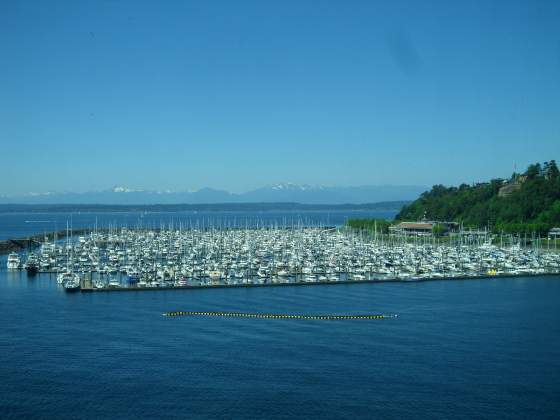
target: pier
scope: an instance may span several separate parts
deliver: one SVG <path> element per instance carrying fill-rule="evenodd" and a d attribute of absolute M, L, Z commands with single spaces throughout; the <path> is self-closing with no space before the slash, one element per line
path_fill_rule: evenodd
<path fill-rule="evenodd" d="M 121 287 L 99 288 L 94 287 L 90 284 L 84 284 L 79 291 L 83 292 L 98 292 L 102 293 L 111 292 L 133 292 L 156 291 L 182 291 L 206 289 L 241 288 L 285 287 L 331 285 L 331 286 L 340 285 L 372 284 L 379 283 L 410 283 L 438 281 L 457 281 L 480 280 L 505 279 L 513 279 L 521 277 L 541 277 L 545 276 L 556 277 L 560 276 L 560 271 L 540 274 L 516 274 L 479 275 L 446 277 L 423 277 L 403 279 L 395 278 L 385 278 L 345 281 L 322 281 L 308 282 L 304 281 L 300 282 L 272 283 L 222 284 L 197 285 L 187 286 L 176 286 L 172 285 L 168 286 L 152 287 Z"/>

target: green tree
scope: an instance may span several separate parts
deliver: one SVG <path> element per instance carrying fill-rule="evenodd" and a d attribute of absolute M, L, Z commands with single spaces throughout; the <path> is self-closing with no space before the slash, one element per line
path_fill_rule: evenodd
<path fill-rule="evenodd" d="M 348 226 L 354 229 L 359 230 L 367 231 L 372 233 L 376 232 L 380 234 L 385 234 L 389 233 L 389 227 L 391 226 L 391 222 L 383 219 L 350 219 L 346 222 L 347 226 Z"/>
<path fill-rule="evenodd" d="M 545 163 L 545 175 L 547 179 L 555 180 L 558 178 L 559 174 L 559 170 L 554 159 L 549 162 Z"/>
<path fill-rule="evenodd" d="M 540 168 L 540 164 L 530 164 L 525 174 L 527 175 L 528 179 L 533 179 L 540 175 L 541 170 Z"/>
<path fill-rule="evenodd" d="M 511 192 L 506 196 L 500 196 L 499 191 L 505 184 L 504 179 L 494 179 L 489 182 L 470 185 L 463 184 L 458 187 L 446 187 L 442 185 L 435 185 L 432 189 L 421 194 L 419 198 L 401 209 L 395 219 L 412 221 L 422 219 L 425 215 L 429 220 L 461 222 L 466 227 L 489 227 L 498 232 L 504 231 L 511 232 L 544 232 L 551 227 L 560 224 L 560 203 L 560 175 L 555 161 L 551 160 L 542 166 L 538 163 L 530 165 L 525 173 L 528 178 L 520 180 L 516 173 L 511 176 L 521 181 L 518 190 Z"/>
<path fill-rule="evenodd" d="M 432 228 L 432 234 L 437 237 L 442 237 L 447 231 L 446 227 L 444 225 L 440 224 L 435 224 Z"/>

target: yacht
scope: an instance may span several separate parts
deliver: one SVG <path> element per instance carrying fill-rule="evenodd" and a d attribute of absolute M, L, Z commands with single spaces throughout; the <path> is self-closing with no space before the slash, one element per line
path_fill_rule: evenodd
<path fill-rule="evenodd" d="M 108 284 L 109 287 L 113 288 L 117 288 L 121 286 L 120 280 L 117 278 L 111 278 Z"/>
<path fill-rule="evenodd" d="M 38 260 L 35 254 L 30 254 L 25 265 L 26 271 L 29 276 L 33 276 L 38 272 L 39 266 Z"/>
<path fill-rule="evenodd" d="M 66 292 L 75 292 L 79 290 L 80 288 L 80 283 L 78 278 L 74 278 L 70 280 L 67 280 L 64 284 L 64 288 Z"/>
<path fill-rule="evenodd" d="M 70 271 L 64 271 L 66 272 L 62 272 L 57 275 L 57 283 L 61 285 L 64 285 L 67 281 L 75 279 L 74 278 L 75 274 Z"/>
<path fill-rule="evenodd" d="M 20 259 L 18 254 L 16 253 L 10 253 L 8 256 L 7 264 L 7 268 L 10 269 L 16 269 L 20 268 Z"/>

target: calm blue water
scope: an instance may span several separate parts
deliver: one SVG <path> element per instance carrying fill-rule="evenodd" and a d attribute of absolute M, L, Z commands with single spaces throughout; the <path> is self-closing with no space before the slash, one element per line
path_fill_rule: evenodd
<path fill-rule="evenodd" d="M 0 418 L 216 418 L 220 419 L 365 418 L 558 418 L 560 414 L 560 277 L 553 277 L 389 284 L 366 284 L 292 287 L 74 294 L 66 294 L 56 286 L 55 278 L 40 274 L 32 281 L 23 273 L 6 271 L 4 257 L 0 258 Z M 342 314 L 355 313 L 397 313 L 399 318 L 384 320 L 330 321 L 217 318 L 164 318 L 160 313 L 172 310 L 213 310 L 276 313 Z"/>
<path fill-rule="evenodd" d="M 94 228 L 97 223 L 98 228 L 119 227 L 143 227 L 158 228 L 162 226 L 188 227 L 229 226 L 249 227 L 277 225 L 282 226 L 288 226 L 309 225 L 336 226 L 344 224 L 348 218 L 371 218 L 392 219 L 397 212 L 391 211 L 376 211 L 346 210 L 344 211 L 273 211 L 251 212 L 240 211 L 222 212 L 199 211 L 177 212 L 92 212 L 70 213 L 53 212 L 45 213 L 0 213 L 0 240 L 11 238 L 15 238 L 55 231 L 65 230 L 68 222 L 74 229 L 85 228 Z"/>

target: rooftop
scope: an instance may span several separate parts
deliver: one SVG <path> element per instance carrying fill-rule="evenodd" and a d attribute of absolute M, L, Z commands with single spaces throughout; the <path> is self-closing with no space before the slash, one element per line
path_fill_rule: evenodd
<path fill-rule="evenodd" d="M 396 226 L 397 228 L 406 229 L 423 229 L 430 230 L 432 229 L 434 225 L 433 223 L 421 222 L 401 222 Z"/>

